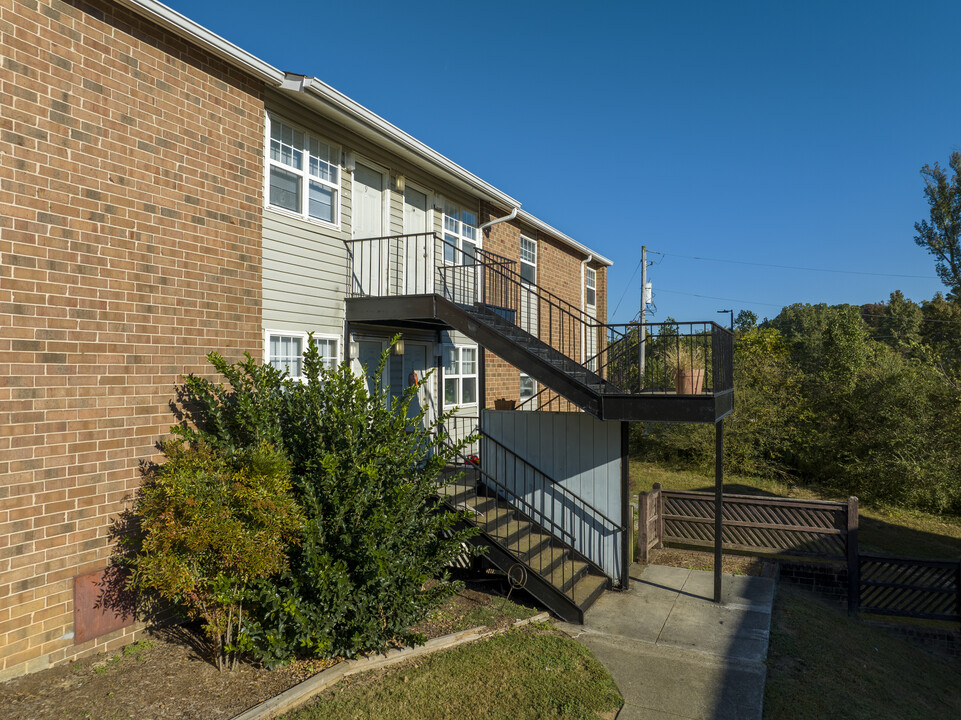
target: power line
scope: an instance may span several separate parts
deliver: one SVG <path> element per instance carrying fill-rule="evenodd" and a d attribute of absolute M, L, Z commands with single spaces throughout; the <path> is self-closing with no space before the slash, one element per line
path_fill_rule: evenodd
<path fill-rule="evenodd" d="M 635 277 L 643 259 L 643 256 L 639 261 L 632 274 L 628 282 L 625 287 L 624 291 L 615 308 L 611 316 L 615 316 L 620 305 L 623 301 L 627 293 L 630 288 L 634 278 Z M 642 297 L 643 295 L 643 287 L 642 289 Z"/>
<path fill-rule="evenodd" d="M 762 305 L 782 308 L 787 306 L 781 304 L 739 299 L 705 295 L 680 291 L 676 291 L 662 288 L 658 288 L 658 292 L 663 292 L 707 299 L 719 300 L 742 303 L 752 305 Z"/>
<path fill-rule="evenodd" d="M 666 253 L 650 250 L 648 252 L 660 255 L 664 257 L 670 256 L 708 262 L 715 262 L 784 269 L 854 275 L 901 278 L 924 279 L 933 279 L 927 275 L 923 276 L 917 275 L 879 273 L 863 271 L 844 270 L 775 264 L 695 256 L 691 256 L 673 253 Z"/>

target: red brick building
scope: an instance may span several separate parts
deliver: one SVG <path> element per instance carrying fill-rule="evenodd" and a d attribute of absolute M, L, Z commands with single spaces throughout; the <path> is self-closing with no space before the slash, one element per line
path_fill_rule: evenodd
<path fill-rule="evenodd" d="M 533 269 L 535 281 L 568 305 L 605 323 L 608 261 L 522 210 L 513 220 L 479 228 L 519 205 L 509 197 L 318 81 L 283 73 L 152 0 L 11 0 L 0 5 L 0 490 L 0 680 L 123 644 L 133 637 L 135 625 L 125 624 L 103 633 L 88 622 L 100 614 L 90 598 L 74 603 L 78 583 L 103 571 L 111 554 L 110 523 L 129 505 L 138 486 L 140 462 L 156 457 L 156 444 L 169 430 L 176 383 L 187 374 L 208 372 L 205 355 L 215 350 L 233 361 L 246 352 L 288 365 L 271 347 L 296 348 L 310 330 L 327 338 L 331 359 L 358 361 L 352 348 L 371 336 L 373 326 L 350 327 L 344 315 L 349 241 L 360 233 L 359 197 L 373 189 L 384 209 L 380 235 L 403 235 L 409 219 L 425 212 L 425 231 L 443 233 L 453 215 L 481 248 Z M 521 400 L 521 372 L 487 350 L 474 373 L 485 387 L 473 403 L 477 411 L 499 398 Z M 289 128 L 292 146 L 323 154 L 328 172 L 322 180 L 284 167 L 281 150 Z M 409 332 L 411 347 L 423 340 L 429 365 L 439 350 L 468 342 Z M 584 337 L 579 362 L 597 352 L 597 341 Z M 457 376 L 460 401 L 468 397 L 470 372 Z M 546 326 L 543 316 L 531 330 L 537 336 Z M 469 369 L 469 342 L 460 367 Z"/>

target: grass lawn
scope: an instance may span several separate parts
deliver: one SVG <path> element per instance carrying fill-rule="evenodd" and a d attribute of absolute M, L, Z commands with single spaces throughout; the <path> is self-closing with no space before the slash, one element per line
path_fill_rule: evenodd
<path fill-rule="evenodd" d="M 808 594 L 782 585 L 778 590 L 772 622 L 764 707 L 766 720 L 785 720 L 819 718 L 843 718 L 847 720 L 890 718 L 928 720 L 939 718 L 955 720 L 961 716 L 961 669 L 905 642 L 881 629 L 850 620 L 843 611 Z"/>
<path fill-rule="evenodd" d="M 311 720 L 376 718 L 380 720 L 426 720 L 454 718 L 465 720 L 557 718 L 584 720 L 613 717 L 622 704 L 622 699 L 609 673 L 583 646 L 568 638 L 542 628 L 528 627 L 386 669 L 347 679 L 322 695 L 316 703 L 286 716 L 287 720 Z"/>
<path fill-rule="evenodd" d="M 861 505 L 859 509 L 859 544 L 861 550 L 913 557 L 932 558 L 951 558 L 961 555 L 961 517 L 945 516 L 941 517 L 917 511 L 868 507 Z M 692 471 L 671 469 L 633 459 L 630 464 L 631 494 L 650 489 L 656 481 L 666 489 L 687 490 L 714 490 L 714 476 Z M 820 493 L 815 489 L 791 485 L 778 480 L 725 474 L 724 492 L 771 495 L 811 499 L 844 500 L 847 499 Z"/>

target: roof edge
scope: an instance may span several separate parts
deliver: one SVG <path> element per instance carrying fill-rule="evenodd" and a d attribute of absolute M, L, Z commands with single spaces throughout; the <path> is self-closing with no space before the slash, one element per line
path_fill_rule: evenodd
<path fill-rule="evenodd" d="M 441 170 L 454 176 L 492 201 L 518 207 L 521 203 L 399 128 L 375 113 L 319 79 L 314 77 L 288 73 L 283 88 L 312 95 L 342 112 L 354 118 L 384 137 L 417 155 Z"/>
<path fill-rule="evenodd" d="M 593 256 L 593 260 L 598 262 L 606 266 L 612 266 L 614 262 L 609 259 L 570 237 L 536 217 L 522 209 L 518 213 L 518 219 L 531 225 L 541 231 L 553 236 L 572 247 L 587 255 Z"/>
<path fill-rule="evenodd" d="M 155 0 L 116 0 L 117 3 L 162 26 L 190 42 L 196 44 L 235 66 L 274 86 L 281 86 L 285 74 L 281 71 L 169 7 Z"/>

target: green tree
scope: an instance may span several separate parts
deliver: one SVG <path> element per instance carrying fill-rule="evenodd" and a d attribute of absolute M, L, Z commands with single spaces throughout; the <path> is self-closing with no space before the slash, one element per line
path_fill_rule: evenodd
<path fill-rule="evenodd" d="M 921 340 L 921 327 L 923 319 L 923 313 L 921 307 L 909 299 L 905 298 L 899 289 L 891 294 L 888 302 L 885 306 L 878 324 L 878 337 L 886 344 L 895 349 L 904 351 L 915 347 Z"/>
<path fill-rule="evenodd" d="M 925 164 L 921 171 L 925 181 L 924 193 L 930 207 L 930 222 L 925 220 L 915 223 L 915 242 L 937 258 L 936 269 L 939 277 L 949 290 L 949 299 L 961 300 L 961 152 L 955 151 L 950 155 L 949 168 L 953 173 L 952 177 L 936 162 L 933 167 Z"/>
<path fill-rule="evenodd" d="M 751 330 L 756 327 L 758 320 L 757 314 L 749 310 L 743 309 L 737 315 L 734 324 L 735 330 L 743 333 Z"/>

